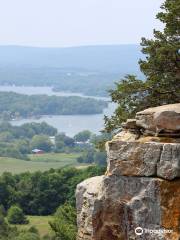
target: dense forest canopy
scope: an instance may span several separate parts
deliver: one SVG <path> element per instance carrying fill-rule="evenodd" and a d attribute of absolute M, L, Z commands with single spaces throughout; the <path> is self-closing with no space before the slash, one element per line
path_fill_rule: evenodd
<path fill-rule="evenodd" d="M 55 170 L 52 169 L 46 172 L 27 173 L 23 173 L 18 175 L 13 175 L 9 173 L 4 173 L 0 178 L 0 205 L 3 205 L 6 210 L 15 204 L 19 205 L 23 209 L 24 213 L 31 215 L 46 215 L 54 213 L 58 206 L 66 202 L 70 202 L 75 207 L 75 189 L 77 184 L 87 178 L 93 176 L 100 175 L 104 172 L 105 168 L 99 167 L 90 167 L 84 170 L 80 170 L 71 168 Z"/>
<path fill-rule="evenodd" d="M 75 198 L 75 191 L 76 185 L 85 179 L 91 177 L 103 174 L 105 170 L 104 168 L 96 167 L 90 167 L 83 170 L 79 170 L 72 168 L 54 170 L 52 169 L 45 172 L 27 173 L 29 172 L 17 175 L 13 175 L 9 173 L 4 173 L 0 178 L 0 240 L 38 240 L 42 239 L 47 240 L 56 240 L 60 239 L 69 240 L 74 240 L 76 233 L 76 221 Z M 50 222 L 51 227 L 54 232 L 52 237 L 49 235 L 41 239 L 35 227 L 28 230 L 20 231 L 15 227 L 10 226 L 5 218 L 6 214 L 8 221 L 27 220 L 23 214 L 42 215 L 55 214 L 54 220 Z M 63 238 L 59 238 L 59 236 L 63 236 Z"/>
<path fill-rule="evenodd" d="M 19 94 L 11 92 L 0 92 L 0 118 L 6 120 L 10 120 L 18 118 L 25 118 L 44 115 L 65 115 L 88 114 L 93 114 L 102 113 L 104 108 L 106 108 L 108 104 L 107 102 L 101 100 L 97 100 L 90 98 L 85 98 L 73 96 L 67 97 L 50 96 L 44 95 L 30 95 L 32 96 L 27 95 Z"/>
<path fill-rule="evenodd" d="M 164 25 L 164 31 L 160 31 L 154 30 L 154 38 L 150 39 L 142 38 L 141 47 L 142 45 L 142 52 L 145 56 L 145 60 L 140 60 L 139 63 L 141 71 L 146 76 L 146 81 L 143 81 L 132 75 L 128 75 L 119 82 L 116 83 L 116 89 L 111 91 L 110 91 L 112 99 L 114 102 L 118 103 L 118 107 L 115 112 L 115 113 L 111 118 L 105 117 L 106 129 L 107 131 L 111 131 L 119 129 L 122 122 L 129 118 L 133 118 L 136 112 L 149 107 L 180 102 L 180 0 L 167 0 L 161 5 L 162 12 L 158 13 L 157 17 Z"/>

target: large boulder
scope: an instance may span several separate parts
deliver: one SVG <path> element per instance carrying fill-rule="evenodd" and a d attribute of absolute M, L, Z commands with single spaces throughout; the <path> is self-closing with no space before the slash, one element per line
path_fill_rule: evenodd
<path fill-rule="evenodd" d="M 180 136 L 180 103 L 176 103 L 178 104 L 173 104 L 156 107 L 147 109 L 136 114 L 136 125 L 141 128 L 145 130 L 147 133 L 158 134 L 160 133 L 168 135 Z"/>
<path fill-rule="evenodd" d="M 179 240 L 180 234 L 179 224 L 180 218 L 180 187 L 179 189 L 180 179 L 172 182 L 157 178 L 114 176 L 104 176 L 91 178 L 79 184 L 76 191 L 78 218 L 78 240 L 133 240 L 137 239 L 146 240 Z"/>

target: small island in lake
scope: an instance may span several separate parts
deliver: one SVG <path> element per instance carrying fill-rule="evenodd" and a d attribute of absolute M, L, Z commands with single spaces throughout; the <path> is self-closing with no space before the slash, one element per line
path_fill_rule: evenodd
<path fill-rule="evenodd" d="M 7 120 L 13 120 L 21 118 L 25 118 L 38 117 L 45 115 L 77 115 L 98 114 L 102 113 L 104 109 L 108 106 L 108 102 L 102 100 L 98 100 L 90 98 L 84 98 L 76 96 L 62 97 L 57 96 L 37 95 L 30 95 L 32 96 L 27 95 L 19 94 L 12 92 L 0 92 L 0 119 Z"/>

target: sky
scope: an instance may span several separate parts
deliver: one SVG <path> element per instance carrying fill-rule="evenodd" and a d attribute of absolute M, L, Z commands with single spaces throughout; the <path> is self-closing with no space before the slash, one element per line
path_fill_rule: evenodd
<path fill-rule="evenodd" d="M 154 28 L 158 29 L 162 29 L 162 24 L 157 20 L 155 18 L 156 13 L 160 10 L 160 6 L 163 1 L 161 0 L 0 0 L 0 45 L 18 45 L 44 47 L 62 47 L 88 45 L 124 44 L 139 43 L 142 36 L 152 38 L 152 33 Z"/>

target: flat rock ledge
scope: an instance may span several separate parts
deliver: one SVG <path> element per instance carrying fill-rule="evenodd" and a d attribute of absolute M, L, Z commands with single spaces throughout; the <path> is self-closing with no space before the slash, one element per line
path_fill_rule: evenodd
<path fill-rule="evenodd" d="M 77 217 L 78 231 L 77 240 L 180 240 L 180 104 L 173 104 L 145 110 L 137 114 L 135 119 L 130 119 L 122 125 L 122 131 L 118 134 L 110 141 L 106 143 L 107 157 L 107 170 L 105 175 L 88 179 L 78 185 L 76 191 Z"/>
<path fill-rule="evenodd" d="M 136 126 L 144 130 L 145 133 L 154 135 L 154 134 L 158 135 L 158 134 L 162 135 L 175 136 L 180 136 L 180 103 L 176 103 L 178 104 L 173 104 L 156 107 L 147 109 L 136 114 Z"/>

